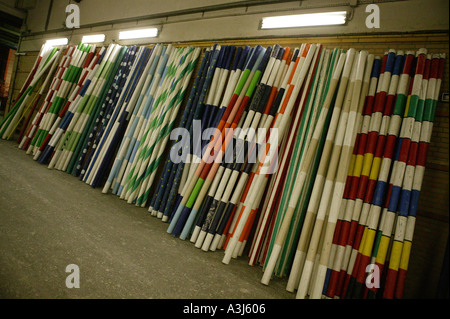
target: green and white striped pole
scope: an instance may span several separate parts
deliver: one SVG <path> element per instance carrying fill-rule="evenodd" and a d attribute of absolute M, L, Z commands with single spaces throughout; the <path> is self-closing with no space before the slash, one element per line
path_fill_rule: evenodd
<path fill-rule="evenodd" d="M 189 60 L 185 54 L 183 49 L 177 48 L 179 49 L 175 49 L 173 59 L 169 65 L 168 74 L 164 91 L 161 92 L 160 98 L 157 98 L 156 102 L 159 107 L 160 112 L 158 116 L 157 120 L 148 132 L 146 142 L 146 151 L 142 162 L 135 179 L 134 189 L 128 201 L 130 203 L 136 201 L 136 206 L 145 206 L 146 198 L 144 203 L 140 202 L 145 198 L 140 198 L 146 190 L 145 189 L 150 175 L 146 173 L 147 168 L 158 153 L 159 147 L 159 140 L 163 137 L 165 124 L 172 114 L 174 103 L 180 87 L 183 84 L 182 79 L 183 70 L 189 62 Z"/>
<path fill-rule="evenodd" d="M 145 99 L 146 107 L 148 110 L 145 116 L 144 120 L 136 138 L 131 156 L 127 163 L 124 174 L 120 183 L 118 194 L 121 199 L 126 199 L 126 194 L 131 186 L 132 181 L 131 181 L 136 164 L 139 159 L 141 148 L 141 142 L 146 136 L 144 134 L 149 128 L 157 113 L 154 108 L 155 97 L 157 95 L 166 73 L 165 71 L 170 54 L 172 50 L 172 46 L 171 45 L 162 48 L 161 58 L 160 59 L 157 66 L 157 71 L 147 92 Z"/>
<path fill-rule="evenodd" d="M 333 75 L 324 104 L 323 106 L 309 146 L 296 178 L 297 182 L 292 192 L 288 207 L 286 211 L 278 233 L 261 281 L 263 284 L 268 285 L 272 276 L 274 269 L 286 237 L 289 226 L 304 185 L 309 169 L 312 164 L 318 143 L 324 129 L 325 120 L 328 114 L 328 110 L 331 106 L 338 83 L 340 83 L 338 95 L 333 110 L 336 110 L 337 115 L 334 118 L 338 117 L 342 103 L 344 98 L 352 64 L 354 55 L 354 50 L 340 55 L 337 67 Z M 312 214 L 307 214 L 304 222 L 302 236 L 306 239 L 310 236 L 305 236 L 305 224 L 308 228 L 308 222 L 312 221 Z M 292 267 L 291 276 L 293 276 L 298 267 L 295 260 L 300 256 L 296 256 Z M 306 243 L 297 250 L 297 254 L 306 252 Z M 331 148 L 331 142 L 327 142 L 329 144 L 328 148 Z M 303 265 L 303 261 L 298 264 Z M 330 135 L 335 132 L 329 132 Z M 300 241 L 303 241 L 301 236 Z"/>
<path fill-rule="evenodd" d="M 104 58 L 101 63 L 94 77 L 85 94 L 80 100 L 79 104 L 77 105 L 72 119 L 64 134 L 62 135 L 54 154 L 48 166 L 49 170 L 55 167 L 58 169 L 61 169 L 60 158 L 63 153 L 66 143 L 82 112 L 85 107 L 89 106 L 89 101 L 92 95 L 96 93 L 98 89 L 97 84 L 102 75 L 105 71 L 106 66 L 110 64 L 106 62 L 112 57 L 114 57 L 118 50 L 119 46 L 113 44 L 109 46 Z"/>
<path fill-rule="evenodd" d="M 172 109 L 170 116 L 162 128 L 157 138 L 157 144 L 152 153 L 152 156 L 145 172 L 146 176 L 141 187 L 137 200 L 137 204 L 143 207 L 145 206 L 149 195 L 150 188 L 153 182 L 156 172 L 159 167 L 160 161 L 169 139 L 170 133 L 175 124 L 176 119 L 190 81 L 191 76 L 199 57 L 200 49 L 189 48 L 188 52 L 185 56 L 186 62 L 179 67 L 183 68 L 181 78 L 174 89 L 179 92 L 176 95 L 172 97 L 168 106 Z M 173 107 L 169 105 L 174 103 Z"/>
<path fill-rule="evenodd" d="M 37 84 L 44 74 L 50 67 L 58 56 L 60 51 L 54 48 L 51 53 L 47 60 L 43 63 L 43 67 L 35 74 L 29 85 L 25 90 L 23 95 L 19 99 L 11 110 L 5 117 L 0 125 L 0 135 L 2 139 L 6 139 L 11 135 L 12 131 L 17 125 L 20 118 L 23 110 L 27 101 L 31 96 Z"/>

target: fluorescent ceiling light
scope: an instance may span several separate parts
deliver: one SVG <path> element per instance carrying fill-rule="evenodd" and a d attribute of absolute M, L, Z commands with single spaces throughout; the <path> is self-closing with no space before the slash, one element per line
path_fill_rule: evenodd
<path fill-rule="evenodd" d="M 82 41 L 82 43 L 100 43 L 105 41 L 105 34 L 97 34 L 93 35 L 87 35 L 83 36 Z"/>
<path fill-rule="evenodd" d="M 319 13 L 303 14 L 282 16 L 266 17 L 262 19 L 261 29 L 285 28 L 294 27 L 318 26 L 327 25 L 338 25 L 345 24 L 347 12 L 345 11 L 338 11 L 336 12 Z"/>
<path fill-rule="evenodd" d="M 135 30 L 123 31 L 119 32 L 119 40 L 132 39 L 143 38 L 156 37 L 158 33 L 158 29 L 156 28 L 149 28 L 145 29 L 139 29 Z"/>
<path fill-rule="evenodd" d="M 67 45 L 68 43 L 68 38 L 58 38 L 56 39 L 51 39 L 46 41 L 46 45 L 50 46 L 54 46 Z"/>

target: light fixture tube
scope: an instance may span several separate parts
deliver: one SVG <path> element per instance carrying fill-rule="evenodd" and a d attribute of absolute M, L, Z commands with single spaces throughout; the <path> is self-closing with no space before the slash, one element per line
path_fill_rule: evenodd
<path fill-rule="evenodd" d="M 49 46 L 54 46 L 67 45 L 68 43 L 68 38 L 58 38 L 56 39 L 51 39 L 47 40 L 45 44 Z"/>
<path fill-rule="evenodd" d="M 97 34 L 93 35 L 87 35 L 83 36 L 82 41 L 82 43 L 101 43 L 105 41 L 105 34 Z"/>
<path fill-rule="evenodd" d="M 156 28 L 148 28 L 146 29 L 140 29 L 123 31 L 119 32 L 119 40 L 134 39 L 143 38 L 156 37 L 158 34 L 158 29 Z"/>
<path fill-rule="evenodd" d="M 261 29 L 289 28 L 296 27 L 318 26 L 333 25 L 341 25 L 346 23 L 347 11 L 335 11 L 337 12 L 315 13 L 282 16 L 264 17 L 261 24 Z"/>

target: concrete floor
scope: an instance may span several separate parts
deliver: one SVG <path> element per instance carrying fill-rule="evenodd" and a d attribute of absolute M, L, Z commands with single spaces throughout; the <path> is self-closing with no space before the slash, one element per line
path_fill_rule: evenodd
<path fill-rule="evenodd" d="M 223 251 L 204 252 L 194 247 L 192 243 L 175 238 L 166 232 L 167 224 L 149 215 L 146 209 L 131 205 L 111 194 L 102 194 L 100 189 L 94 189 L 67 173 L 48 169 L 34 161 L 12 141 L 0 141 L 0 298 L 149 298 L 172 299 L 185 298 L 226 299 L 230 298 L 247 299 L 293 299 L 294 295 L 285 291 L 286 279 L 274 278 L 269 286 L 261 285 L 262 268 L 247 266 L 247 257 L 241 257 L 227 265 L 222 264 Z M 80 289 L 66 287 L 66 267 L 69 263 L 78 265 L 80 273 Z"/>

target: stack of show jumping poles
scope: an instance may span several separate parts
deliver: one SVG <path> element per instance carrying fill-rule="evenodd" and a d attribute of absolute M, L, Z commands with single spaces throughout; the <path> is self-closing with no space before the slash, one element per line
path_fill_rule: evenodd
<path fill-rule="evenodd" d="M 149 213 L 167 224 L 167 233 L 182 240 L 189 240 L 198 250 L 223 252 L 222 264 L 228 264 L 246 253 L 250 266 L 259 265 L 263 271 L 261 282 L 267 286 L 274 277 L 287 277 L 286 289 L 299 298 L 403 298 L 419 198 L 437 103 L 444 72 L 445 54 L 431 54 L 424 48 L 414 51 L 389 50 L 379 57 L 364 50 L 327 48 L 320 44 L 302 43 L 298 47 L 214 45 L 203 49 L 159 44 L 150 47 L 112 45 L 101 47 L 81 43 L 62 47 L 43 47 L 12 108 L 0 124 L 0 136 L 7 140 L 20 128 L 19 147 L 41 164 L 73 175 L 93 187 L 100 187 L 105 194 L 111 193 L 133 205 L 146 208 Z"/>

